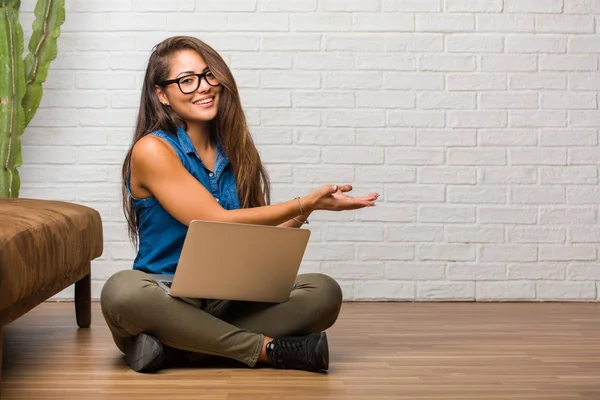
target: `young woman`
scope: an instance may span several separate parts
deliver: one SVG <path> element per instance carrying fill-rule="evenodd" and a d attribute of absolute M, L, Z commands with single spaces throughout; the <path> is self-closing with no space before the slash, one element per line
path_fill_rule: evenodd
<path fill-rule="evenodd" d="M 328 185 L 317 188 L 308 195 L 270 206 L 270 187 L 267 174 L 248 130 L 235 81 L 225 62 L 215 50 L 196 38 L 179 36 L 170 38 L 157 45 L 150 56 L 144 80 L 138 117 L 132 145 L 123 163 L 123 201 L 130 236 L 139 249 L 132 269 L 118 272 L 107 280 L 101 294 L 102 311 L 117 346 L 125 355 L 126 362 L 134 371 L 151 372 L 198 353 L 234 359 L 252 367 L 260 363 L 276 367 L 318 371 L 328 370 L 329 354 L 325 330 L 335 323 L 341 306 L 342 295 L 339 285 L 331 278 L 322 274 L 299 274 L 289 301 L 277 304 L 198 299 L 194 302 L 173 298 L 158 286 L 146 273 L 174 274 L 189 222 L 195 219 L 300 228 L 314 210 L 342 211 L 374 206 L 378 193 L 356 198 L 344 194 L 353 188 L 349 185 Z"/>

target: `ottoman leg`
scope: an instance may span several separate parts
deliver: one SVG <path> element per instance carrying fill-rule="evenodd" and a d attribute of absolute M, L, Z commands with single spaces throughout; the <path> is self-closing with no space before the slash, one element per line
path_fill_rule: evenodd
<path fill-rule="evenodd" d="M 0 326 L 0 385 L 1 387 L 2 376 L 2 351 L 3 347 L 2 334 L 2 326 Z M 1 396 L 1 388 L 0 389 L 0 398 Z"/>
<path fill-rule="evenodd" d="M 89 328 L 91 323 L 91 275 L 89 272 L 85 277 L 75 283 L 75 299 L 76 317 L 77 323 L 80 328 Z M 87 265 L 88 271 L 90 270 L 90 265 Z"/>

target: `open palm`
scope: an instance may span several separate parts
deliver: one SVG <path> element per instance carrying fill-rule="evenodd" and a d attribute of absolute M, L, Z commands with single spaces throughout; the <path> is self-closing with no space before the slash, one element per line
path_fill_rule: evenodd
<path fill-rule="evenodd" d="M 351 210 L 375 206 L 375 202 L 379 197 L 379 193 L 372 193 L 364 196 L 356 197 L 346 194 L 353 189 L 351 185 L 343 185 L 335 187 L 335 191 L 325 187 L 328 192 L 322 193 L 322 197 L 318 201 L 318 208 L 326 210 L 336 211 Z"/>

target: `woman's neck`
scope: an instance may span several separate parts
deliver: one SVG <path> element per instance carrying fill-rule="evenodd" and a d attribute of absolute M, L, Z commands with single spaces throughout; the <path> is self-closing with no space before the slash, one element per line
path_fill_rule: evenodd
<path fill-rule="evenodd" d="M 188 125 L 187 132 L 193 144 L 197 151 L 201 152 L 212 149 L 216 146 L 212 142 L 210 132 L 207 124 L 193 124 L 188 122 L 187 125 Z"/>

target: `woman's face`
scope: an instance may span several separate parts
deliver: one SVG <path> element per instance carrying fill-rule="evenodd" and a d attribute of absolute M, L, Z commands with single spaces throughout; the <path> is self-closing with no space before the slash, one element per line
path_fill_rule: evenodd
<path fill-rule="evenodd" d="M 195 124 L 207 122 L 216 117 L 219 103 L 219 99 L 222 88 L 209 70 L 202 56 L 194 50 L 182 50 L 172 55 L 169 74 L 167 80 L 171 80 L 184 77 L 179 83 L 171 83 L 163 88 L 157 87 L 157 94 L 161 103 L 169 107 L 185 121 L 189 124 Z M 197 89 L 193 90 L 197 84 L 198 77 L 189 74 L 204 74 L 209 73 L 202 78 Z M 218 86 L 212 86 L 208 83 L 207 79 L 213 84 Z M 183 93 L 179 86 L 186 92 L 192 93 Z"/>

